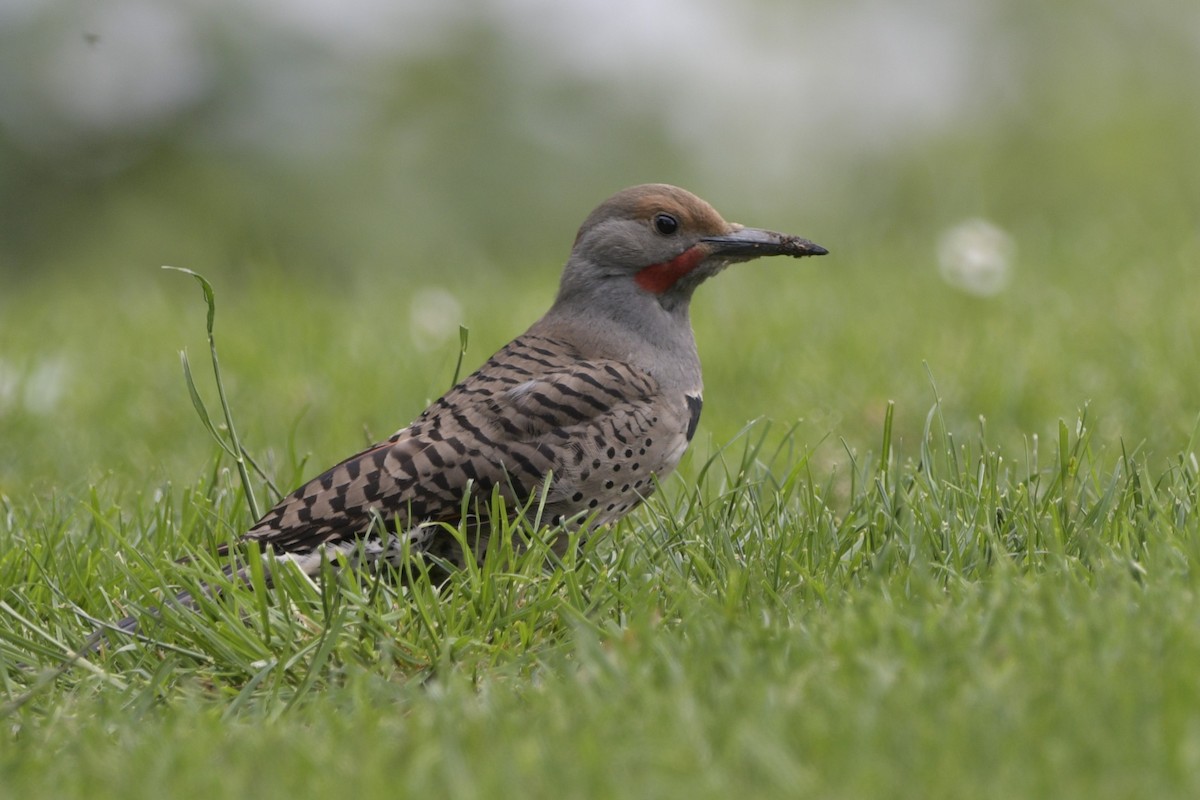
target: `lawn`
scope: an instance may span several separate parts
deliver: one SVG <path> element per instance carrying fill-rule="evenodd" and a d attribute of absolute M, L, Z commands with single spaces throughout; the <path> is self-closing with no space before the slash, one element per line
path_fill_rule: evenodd
<path fill-rule="evenodd" d="M 541 796 L 961 796 L 1190 796 L 1200 785 L 1200 611 L 1194 567 L 1200 551 L 1193 374 L 1175 369 L 1195 347 L 1197 294 L 1183 259 L 1159 261 L 1164 274 L 1123 282 L 1123 263 L 1064 260 L 1052 279 L 1036 273 L 1047 253 L 1026 252 L 1010 298 L 953 297 L 934 275 L 897 279 L 917 258 L 880 249 L 838 256 L 821 263 L 755 265 L 722 275 L 695 309 L 712 410 L 686 463 L 651 502 L 559 569 L 543 571 L 536 530 L 515 532 L 535 542 L 524 558 L 497 550 L 483 568 L 447 583 L 331 580 L 319 588 L 295 579 L 274 592 L 234 591 L 199 615 L 171 612 L 147 627 L 148 642 L 115 643 L 44 686 L 7 720 L 0 784 L 14 798 L 306 793 L 502 795 L 516 787 Z M 0 563 L 4 692 L 18 698 L 89 634 L 83 613 L 107 621 L 220 571 L 209 554 L 251 521 L 236 474 L 208 438 L 191 406 L 173 349 L 186 345 L 202 392 L 216 409 L 203 338 L 204 304 L 187 276 L 146 270 L 135 315 L 104 287 L 68 298 L 55 347 L 108 382 L 90 394 L 67 392 L 58 408 L 79 427 L 30 421 L 6 482 Z M 240 433 L 281 487 L 408 417 L 451 380 L 457 341 L 416 352 L 406 347 L 406 309 L 389 314 L 390 294 L 287 291 L 262 278 L 225 300 L 219 279 L 216 337 Z M 538 302 L 497 285 L 463 301 L 472 322 L 468 366 L 534 314 Z M 1081 282 L 1071 304 L 1049 299 L 1093 271 L 1113 279 Z M 10 330 L 20 332 L 28 309 L 8 308 Z M 78 450 L 51 444 L 63 432 L 79 436 Z M 1110 303 L 1120 310 L 1100 320 L 1090 309 Z M 787 416 L 739 428 L 752 414 Z M 913 310 L 942 296 L 936 316 Z M 23 472 L 36 487 L 25 493 L 14 482 Z M 32 364 L 43 337 L 24 344 Z M 1140 360 L 1116 357 L 1136 345 Z"/>
<path fill-rule="evenodd" d="M 544 530 L 521 524 L 497 538 L 483 565 L 434 585 L 417 565 L 407 581 L 342 573 L 316 584 L 286 573 L 275 589 L 231 587 L 194 612 L 144 609 L 221 574 L 217 550 L 253 522 L 238 471 L 199 421 L 179 365 L 186 349 L 200 396 L 219 417 L 199 288 L 169 264 L 208 274 L 216 291 L 215 335 L 224 384 L 241 441 L 262 469 L 250 482 L 260 504 L 409 421 L 452 383 L 463 324 L 470 330 L 462 367 L 472 369 L 548 307 L 577 223 L 614 185 L 582 178 L 553 206 L 574 222 L 524 227 L 528 258 L 506 249 L 513 231 L 471 230 L 435 249 L 409 216 L 359 218 L 352 188 L 318 202 L 272 171 L 177 154 L 76 195 L 75 226 L 33 244 L 0 243 L 0 703 L 0 798 L 360 797 L 1194 797 L 1200 795 L 1200 229 L 1199 105 L 1130 87 L 1121 113 L 1080 115 L 1060 85 L 996 122 L 868 155 L 787 195 L 765 188 L 747 210 L 672 167 L 638 180 L 674 180 L 700 192 L 731 219 L 806 235 L 831 250 L 823 259 L 742 264 L 701 288 L 691 309 L 706 379 L 704 419 L 685 461 L 647 504 L 560 562 L 547 555 Z M 974 253 L 996 246 L 1005 272 L 996 286 L 972 285 L 946 253 L 948 236 L 975 231 Z M 95 626 L 141 610 L 142 638 L 119 637 L 59 672 Z M 243 226 L 249 195 L 272 198 L 271 213 Z M 462 185 L 463 218 L 486 203 Z M 1130 86 L 1159 86 L 1152 70 Z"/>

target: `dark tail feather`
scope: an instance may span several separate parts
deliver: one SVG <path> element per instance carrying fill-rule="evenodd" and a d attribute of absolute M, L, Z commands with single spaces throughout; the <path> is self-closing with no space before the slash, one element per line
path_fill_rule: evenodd
<path fill-rule="evenodd" d="M 40 691 L 81 661 L 96 653 L 107 642 L 106 633 L 115 632 L 130 639 L 141 637 L 139 617 L 129 616 L 115 623 L 104 623 L 86 614 L 80 610 L 76 611 L 99 626 L 88 637 L 81 646 L 50 671 L 45 673 L 23 694 L 0 706 L 0 720 L 14 713 L 36 696 Z M 182 591 L 174 599 L 174 603 L 190 610 L 197 610 L 197 604 L 191 592 Z M 160 616 L 160 608 L 152 608 L 147 610 L 146 615 Z M 216 592 L 205 584 L 203 591 L 210 594 Z M 239 578 L 245 570 L 238 570 Z"/>
<path fill-rule="evenodd" d="M 141 618 L 161 616 L 161 609 L 157 607 L 152 607 L 137 615 L 130 615 L 113 624 L 103 625 L 94 632 L 93 636 L 97 641 L 90 651 L 96 651 L 103 640 L 103 635 L 106 630 L 132 638 L 137 637 L 141 631 Z M 199 607 L 191 591 L 182 591 L 175 596 L 170 605 L 194 611 Z M 204 590 L 210 594 L 213 593 L 205 585 Z"/>
<path fill-rule="evenodd" d="M 123 638 L 133 639 L 141 636 L 141 621 L 147 617 L 156 618 L 161 616 L 161 607 L 151 607 L 138 614 L 128 616 L 114 623 L 102 623 L 91 635 L 85 645 L 85 653 L 95 653 L 108 641 L 105 634 L 111 632 Z M 174 606 L 193 611 L 197 609 L 198 605 L 193 595 L 189 590 L 178 593 L 170 604 Z M 204 590 L 210 594 L 214 593 L 205 585 Z"/>
<path fill-rule="evenodd" d="M 86 648 L 87 653 L 96 652 L 105 641 L 105 632 L 110 631 L 126 638 L 143 638 L 141 631 L 141 622 L 148 617 L 157 618 L 161 616 L 162 611 L 161 607 L 151 607 L 142 613 L 125 617 L 114 624 L 103 624 L 89 638 Z M 199 602 L 193 592 L 185 590 L 178 593 L 167 605 L 193 612 L 199 610 Z M 226 578 L 240 582 L 245 587 L 251 587 L 249 568 L 228 566 L 223 571 Z M 223 591 L 222 587 L 202 582 L 198 593 L 205 598 L 219 597 Z M 264 570 L 264 581 L 267 588 L 271 588 L 273 584 L 270 570 Z"/>
<path fill-rule="evenodd" d="M 95 629 L 75 652 L 68 656 L 51 671 L 44 673 L 31 688 L 21 695 L 0 705 L 0 719 L 7 717 L 21 708 L 44 688 L 79 662 L 98 652 L 108 641 L 107 634 L 112 633 L 127 639 L 141 638 L 150 642 L 141 632 L 141 621 L 147 617 L 161 617 L 161 607 L 153 607 L 138 615 L 127 616 L 115 623 L 105 623 L 77 609 L 77 613 L 97 625 Z M 192 591 L 181 591 L 167 604 L 190 611 L 198 611 L 199 605 Z M 229 567 L 223 569 L 225 577 L 238 580 L 247 587 L 252 585 L 248 567 Z M 202 582 L 199 591 L 201 595 L 209 598 L 219 596 L 222 591 L 221 587 Z M 264 581 L 267 588 L 271 588 L 274 583 L 270 569 L 264 571 Z"/>

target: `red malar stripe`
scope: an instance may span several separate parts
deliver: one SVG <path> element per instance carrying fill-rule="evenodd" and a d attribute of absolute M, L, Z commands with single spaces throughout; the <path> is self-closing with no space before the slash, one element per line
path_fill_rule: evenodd
<path fill-rule="evenodd" d="M 635 274 L 634 279 L 637 284 L 644 289 L 656 294 L 662 294 L 672 288 L 676 282 L 691 271 L 705 255 L 705 249 L 699 246 L 693 246 L 670 261 L 654 264 L 644 268 Z"/>

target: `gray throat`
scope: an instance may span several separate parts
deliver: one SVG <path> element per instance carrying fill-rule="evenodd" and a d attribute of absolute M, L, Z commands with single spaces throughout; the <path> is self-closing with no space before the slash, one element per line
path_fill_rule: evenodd
<path fill-rule="evenodd" d="M 698 395 L 702 389 L 701 367 L 689 318 L 689 304 L 686 298 L 667 307 L 656 297 L 636 287 L 627 276 L 593 280 L 582 286 L 571 286 L 565 281 L 558 298 L 547 314 L 531 328 L 530 332 L 561 338 L 571 342 L 588 358 L 610 358 L 639 368 L 650 374 L 664 391 L 676 390 Z"/>

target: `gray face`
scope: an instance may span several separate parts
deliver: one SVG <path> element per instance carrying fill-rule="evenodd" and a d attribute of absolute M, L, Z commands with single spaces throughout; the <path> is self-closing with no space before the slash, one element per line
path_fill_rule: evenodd
<path fill-rule="evenodd" d="M 581 288 L 598 286 L 612 280 L 631 279 L 643 291 L 661 297 L 667 306 L 686 300 L 697 285 L 732 263 L 770 255 L 804 256 L 825 254 L 825 249 L 799 237 L 727 223 L 707 202 L 673 186 L 654 184 L 629 188 L 606 201 L 591 214 L 580 229 L 571 258 L 564 273 L 564 284 Z"/>

